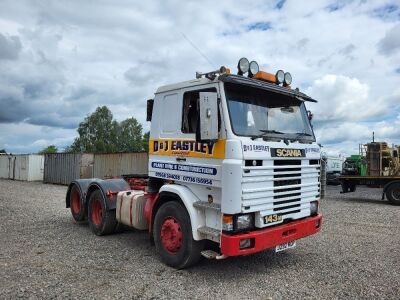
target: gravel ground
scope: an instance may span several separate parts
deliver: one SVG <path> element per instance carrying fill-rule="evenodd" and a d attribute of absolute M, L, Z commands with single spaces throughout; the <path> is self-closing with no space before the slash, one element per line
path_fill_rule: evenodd
<path fill-rule="evenodd" d="M 327 197 L 322 203 L 322 209 L 325 219 L 321 233 L 297 242 L 297 248 L 278 254 L 269 251 L 246 257 L 232 258 L 220 261 L 204 260 L 190 269 L 177 271 L 162 264 L 156 255 L 154 247 L 150 245 L 147 234 L 143 232 L 126 232 L 104 237 L 94 236 L 87 226 L 75 224 L 68 210 L 64 208 L 64 197 L 67 187 L 45 184 L 0 180 L 0 216 L 1 220 L 0 237 L 0 299 L 19 298 L 146 298 L 188 298 L 212 299 L 216 298 L 261 299 L 303 299 L 307 298 L 330 299 L 382 298 L 400 299 L 400 208 L 380 200 L 380 189 L 359 188 L 357 192 L 343 195 L 339 194 L 339 187 L 328 187 Z"/>

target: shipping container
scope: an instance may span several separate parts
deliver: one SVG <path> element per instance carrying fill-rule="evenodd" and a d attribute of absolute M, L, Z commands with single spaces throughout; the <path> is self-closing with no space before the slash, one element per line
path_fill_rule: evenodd
<path fill-rule="evenodd" d="M 98 178 L 119 177 L 123 175 L 136 174 L 148 174 L 148 154 L 145 152 L 138 152 L 136 153 L 123 153 L 101 154 L 94 154 L 94 162 L 93 177 Z"/>
<path fill-rule="evenodd" d="M 74 179 L 93 178 L 93 159 L 94 155 L 91 153 L 56 153 L 54 154 L 45 154 L 44 169 L 44 182 L 47 183 L 60 184 L 67 185 Z"/>
<path fill-rule="evenodd" d="M 42 181 L 44 172 L 44 159 L 43 155 L 29 154 L 25 154 L 21 155 L 4 155 L 0 156 L 0 178 L 4 178 L 9 179 L 27 181 Z"/>

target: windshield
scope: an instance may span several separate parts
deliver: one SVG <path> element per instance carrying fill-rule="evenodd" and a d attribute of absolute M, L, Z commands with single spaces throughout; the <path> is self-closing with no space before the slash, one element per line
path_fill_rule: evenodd
<path fill-rule="evenodd" d="M 235 134 L 241 136 L 261 137 L 262 136 L 280 138 L 314 140 L 314 136 L 307 115 L 304 102 L 278 94 L 252 88 L 233 86 L 226 83 L 226 95 L 232 128 Z"/>

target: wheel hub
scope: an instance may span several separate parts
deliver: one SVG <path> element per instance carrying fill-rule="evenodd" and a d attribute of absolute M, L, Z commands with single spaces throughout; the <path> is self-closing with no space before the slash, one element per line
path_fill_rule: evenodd
<path fill-rule="evenodd" d="M 161 228 L 161 240 L 162 244 L 167 251 L 171 253 L 175 253 L 179 251 L 179 250 L 182 246 L 182 236 L 181 227 L 177 220 L 175 218 L 171 217 L 167 217 L 164 221 Z"/>
<path fill-rule="evenodd" d="M 101 204 L 99 200 L 97 199 L 92 202 L 91 211 L 91 218 L 93 223 L 97 226 L 101 225 L 102 221 L 102 217 L 103 213 Z"/>
<path fill-rule="evenodd" d="M 392 193 L 393 198 L 396 200 L 400 200 L 400 188 L 395 188 Z"/>

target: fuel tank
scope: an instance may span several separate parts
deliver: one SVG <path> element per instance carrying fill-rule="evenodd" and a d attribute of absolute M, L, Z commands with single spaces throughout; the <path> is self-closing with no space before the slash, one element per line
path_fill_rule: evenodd
<path fill-rule="evenodd" d="M 144 209 L 146 201 L 146 197 L 144 191 L 136 190 L 132 190 L 128 191 L 123 191 L 118 193 L 117 198 L 116 211 L 116 215 L 117 221 L 121 223 L 139 230 L 144 230 L 148 228 L 147 222 L 144 216 Z"/>

